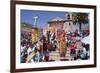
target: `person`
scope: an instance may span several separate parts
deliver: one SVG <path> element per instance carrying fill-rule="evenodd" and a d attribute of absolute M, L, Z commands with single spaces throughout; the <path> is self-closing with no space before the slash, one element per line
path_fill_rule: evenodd
<path fill-rule="evenodd" d="M 86 58 L 89 59 L 90 55 L 90 51 L 89 44 L 86 44 L 85 46 L 87 54 L 86 52 Z"/>
<path fill-rule="evenodd" d="M 32 49 L 33 49 L 31 45 L 30 45 L 27 50 L 27 54 L 28 56 L 32 54 Z M 32 59 L 29 61 L 32 62 Z"/>
<path fill-rule="evenodd" d="M 75 57 L 76 55 L 76 44 L 74 43 L 73 42 L 70 46 L 70 52 L 71 56 Z"/>
<path fill-rule="evenodd" d="M 42 57 L 40 51 L 39 53 L 38 49 L 34 57 L 34 62 L 41 62 L 42 61 Z"/>
<path fill-rule="evenodd" d="M 65 57 L 66 51 L 66 42 L 64 41 L 60 41 L 59 45 L 60 51 L 60 55 L 61 57 Z"/>
<path fill-rule="evenodd" d="M 84 46 L 81 53 L 81 59 L 84 60 L 86 59 L 87 51 L 86 53 L 86 48 Z"/>
<path fill-rule="evenodd" d="M 32 51 L 32 48 L 30 46 L 27 50 L 27 54 L 30 55 Z"/>
<path fill-rule="evenodd" d="M 42 44 L 40 40 L 39 40 L 36 45 L 37 51 L 36 53 L 37 61 L 38 62 L 42 61 L 42 46 L 41 48 Z"/>
<path fill-rule="evenodd" d="M 53 44 L 49 43 L 47 45 L 48 50 L 51 51 L 52 51 L 52 45 Z"/>
<path fill-rule="evenodd" d="M 44 61 L 49 61 L 49 50 L 47 50 L 44 58 Z"/>
<path fill-rule="evenodd" d="M 49 44 L 50 40 L 50 35 L 51 37 L 50 31 L 47 31 L 47 41 Z"/>
<path fill-rule="evenodd" d="M 20 48 L 21 52 L 22 53 L 23 53 L 25 48 L 25 45 L 23 44 L 21 44 L 21 50 Z"/>

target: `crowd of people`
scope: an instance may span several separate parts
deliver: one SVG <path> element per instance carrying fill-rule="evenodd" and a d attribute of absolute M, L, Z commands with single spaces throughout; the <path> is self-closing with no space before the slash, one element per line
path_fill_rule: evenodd
<path fill-rule="evenodd" d="M 60 57 L 66 57 L 67 50 L 70 50 L 70 53 L 69 53 L 72 58 L 74 58 L 74 60 L 79 60 L 77 59 L 85 60 L 89 59 L 90 55 L 89 52 L 90 54 L 90 47 L 89 43 L 87 44 L 86 45 L 83 41 L 82 43 L 82 38 L 87 37 L 85 36 L 89 36 L 89 31 L 84 30 L 81 32 L 80 33 L 77 29 L 75 32 L 68 31 L 70 32 L 66 32 L 63 30 L 59 30 L 54 32 L 48 31 L 47 30 L 45 36 L 43 33 L 39 39 L 37 41 L 33 42 L 32 42 L 31 38 L 32 40 L 32 35 L 31 37 L 32 33 L 31 32 L 29 33 L 25 32 L 21 32 L 21 50 L 20 48 L 21 52 L 21 63 L 24 63 L 29 62 L 27 63 L 34 62 L 41 62 L 56 61 L 51 58 L 48 57 L 50 57 L 50 53 L 54 51 L 57 51 L 58 49 Z"/>

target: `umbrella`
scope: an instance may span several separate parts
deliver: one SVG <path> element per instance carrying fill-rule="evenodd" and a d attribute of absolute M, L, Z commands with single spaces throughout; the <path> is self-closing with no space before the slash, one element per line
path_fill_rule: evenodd
<path fill-rule="evenodd" d="M 82 41 L 83 43 L 88 44 L 90 43 L 90 36 L 88 36 L 82 39 Z"/>

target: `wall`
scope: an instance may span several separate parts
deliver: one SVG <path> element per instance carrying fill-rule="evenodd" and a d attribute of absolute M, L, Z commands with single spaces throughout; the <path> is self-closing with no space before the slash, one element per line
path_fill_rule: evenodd
<path fill-rule="evenodd" d="M 8 73 L 10 72 L 9 68 L 10 70 L 10 0 L 0 0 L 0 73 Z M 100 52 L 99 54 L 100 50 L 99 44 L 100 38 L 99 39 L 100 35 L 100 32 L 99 34 L 100 28 L 99 29 L 100 25 L 100 19 L 99 21 L 100 17 L 100 0 L 33 0 L 35 1 L 39 1 L 43 2 L 41 1 L 50 2 L 62 3 L 66 3 L 81 4 L 86 4 L 93 5 L 97 5 L 97 25 L 98 23 L 97 28 L 97 33 L 98 37 L 97 40 L 98 38 L 97 43 L 98 43 L 97 46 L 97 62 L 98 60 L 97 64 L 97 68 L 93 68 L 77 69 L 61 70 L 47 71 L 35 72 L 33 73 L 57 73 L 57 72 L 61 73 L 59 72 L 66 73 L 96 73 L 100 72 L 100 56 L 99 58 Z M 32 73 L 34 72 L 30 72 L 31 73 Z"/>

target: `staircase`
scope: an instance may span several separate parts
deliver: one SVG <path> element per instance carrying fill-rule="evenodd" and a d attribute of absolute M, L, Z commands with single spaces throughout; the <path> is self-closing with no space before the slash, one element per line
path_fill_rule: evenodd
<path fill-rule="evenodd" d="M 63 60 L 66 61 L 70 61 L 75 59 L 71 56 L 70 55 L 70 51 L 71 50 L 67 49 L 66 56 L 64 57 L 60 57 L 60 55 L 59 51 L 60 50 L 52 51 L 49 56 L 50 61 L 51 59 L 57 61 Z"/>

